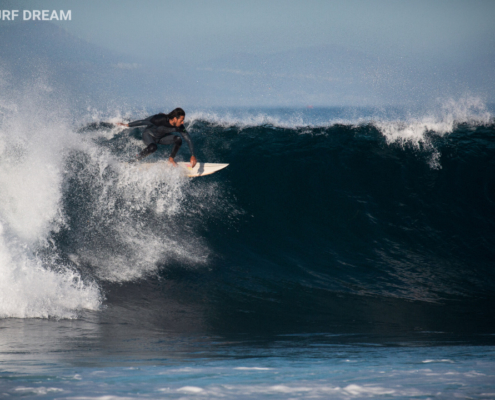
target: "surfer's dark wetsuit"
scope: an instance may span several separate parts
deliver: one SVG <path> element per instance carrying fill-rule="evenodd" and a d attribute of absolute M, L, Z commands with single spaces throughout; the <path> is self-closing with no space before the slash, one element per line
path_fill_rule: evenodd
<path fill-rule="evenodd" d="M 170 157 L 174 159 L 182 143 L 182 138 L 176 135 L 172 135 L 172 132 L 179 132 L 184 139 L 188 144 L 192 156 L 195 156 L 193 144 L 189 135 L 185 129 L 184 124 L 177 127 L 171 125 L 166 114 L 161 113 L 149 117 L 145 119 L 128 123 L 128 127 L 146 126 L 146 129 L 143 131 L 142 138 L 147 147 L 137 155 L 137 161 L 153 153 L 157 150 L 157 144 L 169 145 L 174 144 Z"/>

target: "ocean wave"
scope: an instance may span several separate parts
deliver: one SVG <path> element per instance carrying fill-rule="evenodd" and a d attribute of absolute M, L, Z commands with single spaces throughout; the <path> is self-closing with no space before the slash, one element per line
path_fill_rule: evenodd
<path fill-rule="evenodd" d="M 435 138 L 447 136 L 463 125 L 470 129 L 493 126 L 495 122 L 494 115 L 480 98 L 474 97 L 464 97 L 456 100 L 450 99 L 441 101 L 434 107 L 425 111 L 411 111 L 394 109 L 327 109 L 303 111 L 299 110 L 273 110 L 261 112 L 247 111 L 203 112 L 205 111 L 194 112 L 188 116 L 188 128 L 201 130 L 205 126 L 224 129 L 233 129 L 242 132 L 248 129 L 265 128 L 277 130 L 294 130 L 301 134 L 307 134 L 330 135 L 335 133 L 335 128 L 341 127 L 347 127 L 350 133 L 359 133 L 368 128 L 374 128 L 385 140 L 388 145 L 413 148 L 418 151 L 428 153 L 427 162 L 432 169 L 441 169 L 441 152 L 435 144 Z"/>
<path fill-rule="evenodd" d="M 466 96 L 456 99 L 449 99 L 439 100 L 432 106 L 426 109 L 421 108 L 409 109 L 405 107 L 356 108 L 348 107 L 342 108 L 336 107 L 309 109 L 272 108 L 263 110 L 253 109 L 224 109 L 212 111 L 201 110 L 188 112 L 186 119 L 189 128 L 193 128 L 197 122 L 206 122 L 214 126 L 225 128 L 237 127 L 241 129 L 265 126 L 271 126 L 275 128 L 295 129 L 306 128 L 326 128 L 336 125 L 344 125 L 357 126 L 371 124 L 379 126 L 383 124 L 416 125 L 443 134 L 451 131 L 458 124 L 466 123 L 476 126 L 494 124 L 494 113 L 480 97 Z M 404 128 L 404 135 L 397 135 L 406 138 L 417 135 Z"/>
<path fill-rule="evenodd" d="M 475 98 L 448 102 L 437 113 L 407 114 L 331 110 L 275 110 L 192 112 L 187 114 L 187 127 L 193 138 L 200 160 L 230 163 L 230 167 L 213 176 L 192 180 L 182 176 L 173 168 L 150 167 L 146 174 L 128 163 L 143 146 L 138 129 L 123 129 L 96 120 L 115 122 L 134 114 L 121 111 L 108 114 L 91 109 L 83 117 L 70 122 L 50 92 L 42 90 L 3 100 L 0 130 L 0 236 L 1 278 L 0 316 L 75 318 L 82 309 L 100 310 L 107 285 L 153 280 L 167 275 L 169 270 L 187 270 L 199 276 L 210 273 L 221 303 L 248 305 L 259 300 L 268 311 L 273 303 L 292 302 L 284 296 L 287 291 L 309 310 L 314 302 L 332 307 L 339 295 L 436 303 L 450 299 L 484 296 L 493 289 L 490 281 L 478 278 L 489 274 L 493 220 L 490 208 L 495 201 L 493 186 L 493 118 L 488 108 Z M 163 146 L 147 160 L 152 163 L 166 158 L 170 149 Z M 177 158 L 186 160 L 190 155 L 184 145 Z"/>
<path fill-rule="evenodd" d="M 76 270 L 57 260 L 55 244 L 50 239 L 52 232 L 56 232 L 69 223 L 61 207 L 63 195 L 64 149 L 74 138 L 67 126 L 66 121 L 49 106 L 41 108 L 38 100 L 44 96 L 33 89 L 29 95 L 11 98 L 6 108 L 6 99 L 2 97 L 3 107 L 2 120 L 0 128 L 0 294 L 0 316 L 21 318 L 36 317 L 74 318 L 81 309 L 97 310 L 101 304 L 100 288 L 92 281 L 84 281 Z M 51 252 L 51 257 L 40 256 L 45 251 Z"/>

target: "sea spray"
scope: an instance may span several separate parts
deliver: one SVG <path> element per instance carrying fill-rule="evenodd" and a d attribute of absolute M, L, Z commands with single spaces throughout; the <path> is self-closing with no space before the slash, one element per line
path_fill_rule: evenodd
<path fill-rule="evenodd" d="M 142 278 L 158 271 L 159 267 L 167 264 L 167 260 L 180 260 L 187 265 L 201 265 L 206 261 L 209 252 L 203 240 L 194 233 L 194 229 L 187 223 L 188 203 L 187 197 L 191 183 L 189 179 L 183 176 L 172 166 L 165 172 L 159 168 L 150 168 L 145 174 L 134 165 L 125 162 L 109 164 L 100 169 L 93 163 L 102 161 L 96 158 L 88 159 L 85 154 L 75 153 L 71 159 L 86 158 L 84 163 L 71 163 L 71 178 L 68 192 L 79 193 L 79 196 L 66 196 L 66 210 L 71 217 L 72 225 L 69 234 L 71 238 L 66 247 L 70 248 L 75 245 L 71 252 L 79 265 L 86 264 L 99 279 L 121 282 Z"/>
<path fill-rule="evenodd" d="M 73 138 L 73 134 L 64 120 L 56 110 L 61 110 L 53 104 L 44 103 L 46 87 L 32 88 L 29 93 L 16 93 L 11 97 L 1 99 L 2 120 L 0 127 L 0 291 L 0 317 L 36 317 L 74 318 L 81 309 L 98 309 L 101 303 L 101 296 L 98 286 L 92 281 L 84 282 L 78 272 L 70 266 L 57 261 L 56 247 L 50 239 L 52 232 L 56 232 L 67 223 L 61 204 L 63 193 L 64 150 Z M 50 258 L 41 257 L 39 253 L 47 250 L 55 255 Z"/>
<path fill-rule="evenodd" d="M 428 161 L 429 166 L 433 169 L 437 169 L 441 168 L 440 159 L 441 154 L 434 145 L 432 140 L 432 136 L 443 136 L 454 131 L 457 125 L 462 124 L 468 124 L 474 126 L 490 124 L 493 118 L 492 114 L 488 110 L 486 106 L 479 98 L 473 97 L 467 97 L 456 100 L 451 99 L 440 102 L 439 106 L 420 116 L 414 116 L 410 115 L 404 119 L 389 121 L 378 121 L 373 123 L 384 136 L 388 144 L 397 144 L 401 146 L 411 146 L 418 150 L 430 153 Z"/>

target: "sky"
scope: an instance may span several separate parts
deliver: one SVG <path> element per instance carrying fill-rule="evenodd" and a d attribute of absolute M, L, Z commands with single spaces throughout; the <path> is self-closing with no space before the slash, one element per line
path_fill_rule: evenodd
<path fill-rule="evenodd" d="M 400 70 L 414 69 L 413 76 L 418 70 L 435 69 L 442 75 L 441 68 L 458 67 L 451 82 L 462 80 L 462 71 L 471 69 L 470 60 L 490 60 L 468 78 L 462 89 L 476 90 L 494 79 L 488 70 L 495 55 L 495 0 L 448 1 L 430 0 L 426 1 L 352 0 L 340 1 L 324 0 L 252 0 L 248 1 L 226 0 L 186 0 L 176 1 L 154 0 L 15 0 L 0 0 L 1 9 L 31 10 L 36 9 L 71 10 L 72 20 L 54 23 L 81 39 L 110 51 L 148 62 L 175 62 L 179 65 L 189 65 L 197 72 L 203 67 L 218 71 L 235 71 L 267 77 L 271 72 L 261 65 L 253 68 L 256 62 L 230 63 L 238 54 L 269 59 L 266 63 L 277 66 L 305 57 L 308 65 L 323 51 L 327 51 L 329 61 L 337 54 L 335 49 L 362 54 L 361 61 L 354 57 L 352 61 L 365 66 L 369 56 L 373 59 L 375 69 L 382 70 L 381 75 L 392 75 L 377 64 L 401 63 L 395 66 L 395 74 Z M 287 72 L 285 76 L 324 76 L 326 65 L 320 59 L 318 71 L 307 66 Z M 411 79 L 409 75 L 398 78 L 406 86 Z M 475 73 L 487 77 L 475 85 Z M 334 80 L 349 81 L 348 76 L 339 76 Z M 286 82 L 288 86 L 296 84 L 304 88 L 304 83 Z M 278 65 L 272 58 L 280 54 Z M 314 49 L 314 56 L 308 53 L 306 49 Z M 1 25 L 7 26 L 10 21 L 0 21 Z M 314 101 L 326 102 L 322 96 Z M 260 86 L 269 86 L 271 82 L 267 81 Z M 341 69 L 348 69 L 344 62 Z M 205 74 L 200 79 L 209 79 Z"/>
<path fill-rule="evenodd" d="M 59 23 L 70 32 L 88 41 L 119 52 L 165 58 L 172 53 L 180 59 L 193 61 L 220 56 L 236 51 L 255 53 L 275 52 L 310 46 L 327 45 L 338 45 L 375 54 L 400 57 L 426 55 L 436 57 L 457 58 L 486 50 L 485 46 L 495 44 L 495 2 L 491 0 L 442 0 L 390 1 L 350 0 L 342 1 L 320 0 L 252 0 L 248 1 L 228 0 L 187 0 L 175 1 L 153 0 L 54 0 L 2 1 L 14 9 L 72 9 L 72 21 Z"/>

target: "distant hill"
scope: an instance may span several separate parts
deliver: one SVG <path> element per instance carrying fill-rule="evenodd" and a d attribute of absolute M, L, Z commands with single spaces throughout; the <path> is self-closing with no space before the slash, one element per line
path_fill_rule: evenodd
<path fill-rule="evenodd" d="M 209 61 L 203 66 L 198 68 L 203 71 L 209 84 L 232 96 L 258 97 L 261 102 L 291 105 L 295 103 L 321 105 L 329 104 L 344 105 L 369 105 L 422 103 L 438 98 L 456 97 L 467 93 L 484 95 L 495 100 L 495 54 L 487 55 L 481 60 L 466 59 L 462 64 L 444 63 L 440 65 L 423 62 L 398 56 L 382 59 L 370 54 L 350 50 L 337 46 L 317 46 L 263 55 L 256 55 L 239 53 Z"/>
<path fill-rule="evenodd" d="M 358 104 L 374 102 L 380 97 L 379 86 L 376 75 L 385 70 L 390 70 L 389 66 L 370 56 L 359 52 L 352 52 L 336 46 L 322 46 L 305 48 L 264 55 L 255 55 L 239 53 L 233 55 L 212 60 L 198 69 L 203 71 L 214 86 L 228 92 L 237 92 L 241 95 L 264 96 L 279 104 L 290 104 L 297 102 L 304 104 L 324 104 L 329 102 L 335 104 Z"/>
<path fill-rule="evenodd" d="M 187 75 L 182 72 L 186 69 L 178 60 L 171 60 L 166 65 L 154 63 L 141 56 L 135 57 L 118 54 L 89 43 L 78 38 L 52 23 L 33 21 L 5 25 L 0 28 L 0 51 L 1 55 L 0 66 L 9 71 L 14 81 L 19 85 L 41 79 L 49 81 L 52 87 L 82 102 L 87 101 L 99 103 L 117 100 L 127 102 L 152 104 L 165 101 L 168 96 L 182 92 L 184 84 L 188 82 Z"/>
<path fill-rule="evenodd" d="M 50 83 L 51 87 L 71 99 L 75 106 L 110 104 L 125 104 L 143 107 L 169 107 L 179 104 L 183 106 L 244 106 L 368 105 L 399 104 L 411 102 L 421 103 L 433 98 L 455 96 L 464 93 L 485 93 L 488 99 L 494 100 L 495 84 L 495 54 L 486 54 L 482 60 L 466 59 L 463 63 L 456 65 L 445 63 L 441 65 L 424 64 L 419 60 L 404 59 L 399 56 L 387 59 L 337 46 L 308 47 L 270 54 L 251 54 L 239 52 L 191 65 L 172 58 L 159 62 L 143 54 L 132 56 L 115 53 L 78 38 L 52 23 L 40 21 L 30 21 L 0 25 L 0 68 L 9 73 L 9 81 L 17 87 L 42 79 Z"/>

